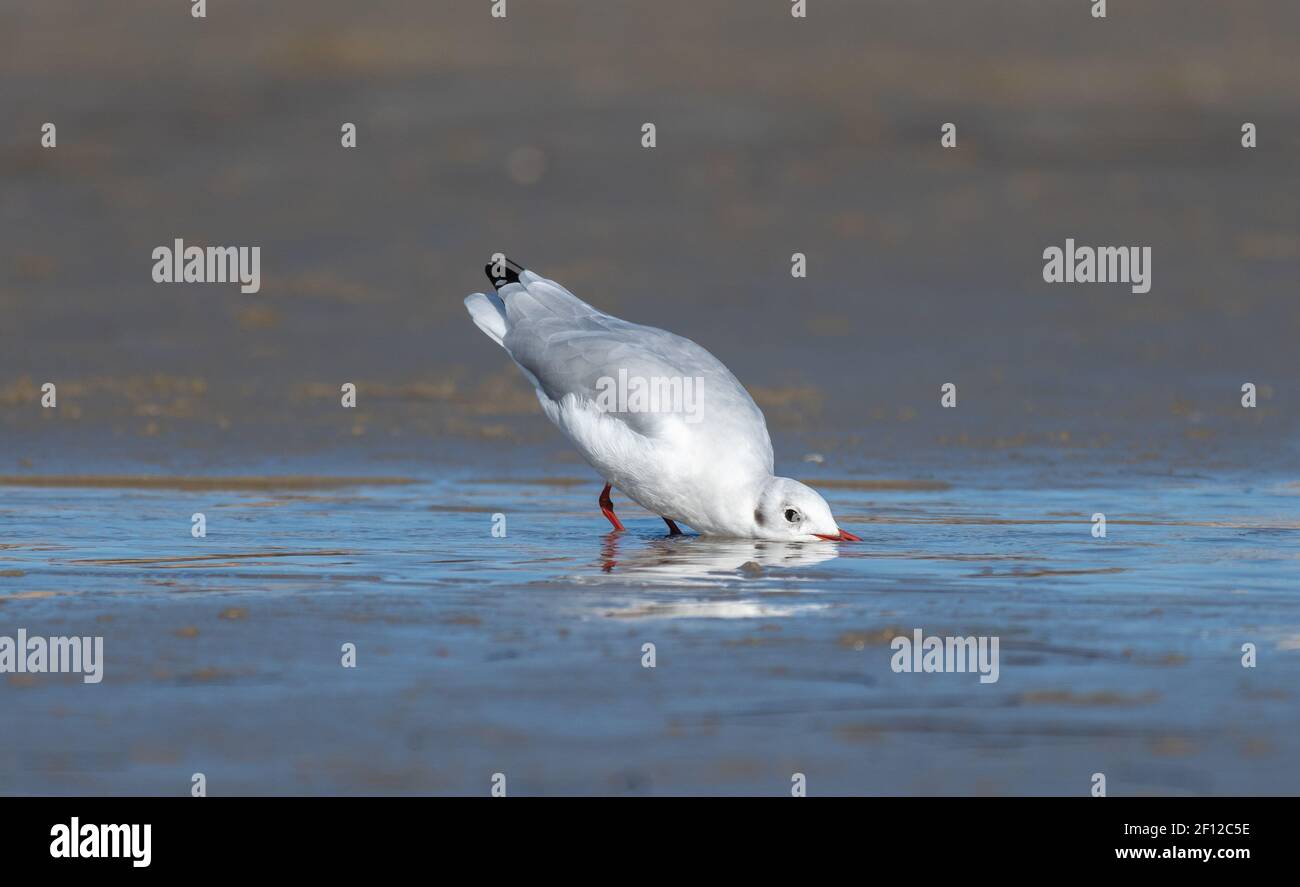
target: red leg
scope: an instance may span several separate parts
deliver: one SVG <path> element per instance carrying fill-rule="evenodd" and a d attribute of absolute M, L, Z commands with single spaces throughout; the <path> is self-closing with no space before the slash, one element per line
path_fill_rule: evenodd
<path fill-rule="evenodd" d="M 664 517 L 663 519 L 666 523 L 669 529 L 669 535 L 672 536 L 682 535 L 682 531 L 678 527 L 672 519 Z"/>
<path fill-rule="evenodd" d="M 610 497 L 611 484 L 607 482 L 599 498 L 599 503 L 604 516 L 610 521 L 615 531 L 623 531 L 626 529 L 614 512 L 612 500 Z"/>

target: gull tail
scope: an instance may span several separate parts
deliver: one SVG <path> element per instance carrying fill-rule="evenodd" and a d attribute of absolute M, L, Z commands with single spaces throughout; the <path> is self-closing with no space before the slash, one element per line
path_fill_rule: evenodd
<path fill-rule="evenodd" d="M 465 299 L 465 304 L 475 324 L 487 335 L 499 345 L 503 345 L 503 340 L 508 330 L 508 320 L 506 311 L 499 290 L 511 284 L 521 283 L 520 273 L 526 273 L 526 269 L 518 263 L 502 255 L 502 262 L 492 261 L 485 266 L 485 272 L 495 291 L 491 294 L 475 293 Z"/>
<path fill-rule="evenodd" d="M 504 347 L 503 340 L 508 330 L 507 316 L 501 299 L 495 292 L 491 294 L 475 293 L 465 298 L 464 302 L 474 323 L 491 339 Z"/>

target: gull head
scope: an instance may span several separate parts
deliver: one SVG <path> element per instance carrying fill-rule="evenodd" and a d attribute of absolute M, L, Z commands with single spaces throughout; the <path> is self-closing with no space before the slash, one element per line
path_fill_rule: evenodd
<path fill-rule="evenodd" d="M 788 478 L 772 477 L 767 480 L 761 488 L 753 515 L 755 538 L 778 541 L 861 541 L 860 537 L 843 530 L 837 525 L 829 506 L 821 495 L 803 483 Z"/>

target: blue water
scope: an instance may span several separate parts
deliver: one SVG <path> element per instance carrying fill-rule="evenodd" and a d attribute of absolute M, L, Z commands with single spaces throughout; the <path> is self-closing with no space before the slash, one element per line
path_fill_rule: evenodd
<path fill-rule="evenodd" d="M 1 675 L 0 793 L 186 793 L 200 771 L 211 793 L 488 793 L 493 773 L 505 773 L 509 793 L 789 793 L 793 773 L 805 774 L 809 793 L 1088 794 L 1094 773 L 1105 773 L 1109 795 L 1300 792 L 1295 690 L 1300 672 L 1300 489 L 1283 479 L 1155 477 L 1073 488 L 1017 487 L 1014 475 L 955 480 L 947 489 L 827 489 L 836 517 L 866 541 L 796 545 L 664 537 L 662 521 L 615 497 L 629 532 L 613 535 L 594 505 L 600 482 L 550 484 L 540 470 L 508 479 L 464 470 L 416 477 L 404 485 L 222 490 L 10 486 L 0 492 L 0 635 L 103 635 L 104 681 L 90 686 L 74 675 Z M 890 640 L 920 628 L 925 635 L 999 637 L 999 681 L 982 684 L 974 673 L 894 673 Z M 191 537 L 192 513 L 206 515 L 207 538 Z M 357 668 L 341 666 L 342 644 L 356 644 Z M 1242 667 L 1242 644 L 1257 645 L 1257 667 Z M 1106 513 L 1107 537 L 1093 537 L 1094 512 Z M 493 536 L 494 514 L 505 515 L 505 538 Z M 655 667 L 643 668 L 644 644 L 654 644 Z"/>

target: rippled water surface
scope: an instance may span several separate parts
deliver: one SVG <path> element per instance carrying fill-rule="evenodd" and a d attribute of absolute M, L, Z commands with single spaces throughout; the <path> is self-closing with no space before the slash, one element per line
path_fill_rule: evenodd
<path fill-rule="evenodd" d="M 867 541 L 795 545 L 665 537 L 661 521 L 616 498 L 629 532 L 612 535 L 595 506 L 595 478 L 450 472 L 370 484 L 344 478 L 74 478 L 63 487 L 10 476 L 0 491 L 0 634 L 103 635 L 106 673 L 97 686 L 68 675 L 5 675 L 0 792 L 185 794 L 195 771 L 206 774 L 210 793 L 486 793 L 492 773 L 506 773 L 510 793 L 785 793 L 797 771 L 816 793 L 1087 793 L 1093 772 L 1106 773 L 1110 794 L 1300 792 L 1295 689 L 1300 672 L 1300 489 L 1283 479 L 1167 477 L 1080 488 L 1016 488 L 1014 478 L 922 483 L 842 480 L 826 490 L 839 519 Z M 999 637 L 999 681 L 981 685 L 976 674 L 893 673 L 890 640 L 920 628 L 925 634 Z M 1242 643 L 1257 645 L 1258 668 L 1241 667 Z M 192 513 L 205 513 L 208 537 L 191 538 Z M 340 666 L 342 644 L 356 644 L 358 668 Z M 1107 537 L 1092 536 L 1092 513 L 1107 514 Z M 507 536 L 492 536 L 493 514 L 505 514 Z M 644 644 L 654 644 L 655 668 L 643 668 Z"/>

